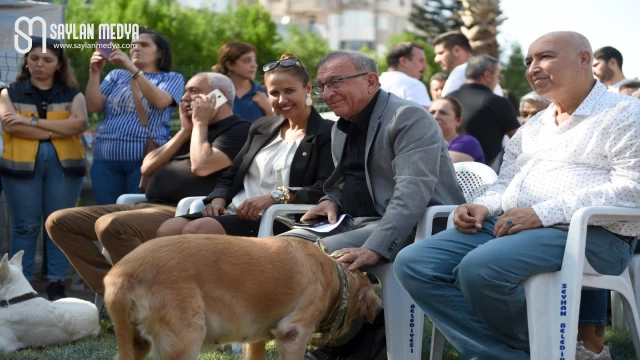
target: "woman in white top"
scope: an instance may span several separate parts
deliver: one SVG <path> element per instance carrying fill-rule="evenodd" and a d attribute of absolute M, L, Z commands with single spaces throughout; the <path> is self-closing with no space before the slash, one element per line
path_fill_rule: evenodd
<path fill-rule="evenodd" d="M 251 126 L 247 141 L 229 169 L 219 180 L 214 190 L 204 201 L 207 206 L 202 212 L 168 220 L 158 230 L 157 237 L 181 234 L 225 234 L 241 236 L 257 236 L 261 213 L 272 204 L 281 203 L 315 204 L 323 196 L 322 185 L 334 170 L 330 149 L 332 121 L 323 119 L 313 107 L 310 95 L 311 83 L 308 74 L 299 60 L 292 55 L 284 53 L 280 60 L 264 66 L 265 80 L 271 105 L 280 116 L 269 116 L 258 119 Z M 283 225 L 274 229 L 275 233 L 288 230 Z"/>

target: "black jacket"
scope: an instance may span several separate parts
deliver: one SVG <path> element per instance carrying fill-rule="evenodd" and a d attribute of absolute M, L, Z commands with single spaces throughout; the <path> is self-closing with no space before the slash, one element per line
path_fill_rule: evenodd
<path fill-rule="evenodd" d="M 297 149 L 291 164 L 289 187 L 302 187 L 296 193 L 293 203 L 304 204 L 316 204 L 324 194 L 322 186 L 334 170 L 331 152 L 331 130 L 334 125 L 333 121 L 323 119 L 316 110 L 312 108 L 305 135 Z M 279 133 L 282 125 L 287 120 L 278 116 L 268 116 L 256 120 L 250 128 L 248 138 L 241 151 L 236 157 L 228 171 L 223 174 L 212 193 L 204 199 L 204 203 L 208 204 L 215 198 L 224 198 L 227 204 L 231 203 L 232 198 L 243 188 L 244 179 L 257 153 L 274 139 Z"/>

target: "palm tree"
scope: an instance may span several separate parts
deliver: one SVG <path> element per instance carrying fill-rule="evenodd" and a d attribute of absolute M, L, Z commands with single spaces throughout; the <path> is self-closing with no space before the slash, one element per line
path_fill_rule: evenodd
<path fill-rule="evenodd" d="M 499 57 L 499 47 L 496 36 L 498 31 L 497 27 L 507 18 L 501 17 L 502 13 L 499 7 L 499 0 L 461 0 L 462 8 L 460 11 L 460 17 L 463 24 L 460 29 L 463 34 L 469 39 L 471 46 L 476 53 L 488 54 L 497 58 Z"/>

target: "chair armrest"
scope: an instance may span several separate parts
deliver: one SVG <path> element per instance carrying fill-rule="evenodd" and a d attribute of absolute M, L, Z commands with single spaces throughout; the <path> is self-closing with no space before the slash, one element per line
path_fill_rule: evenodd
<path fill-rule="evenodd" d="M 192 202 L 189 208 L 189 213 L 194 213 L 201 212 L 205 207 L 205 205 L 203 201 L 195 201 L 193 202 Z"/>
<path fill-rule="evenodd" d="M 199 200 L 202 202 L 201 200 L 205 198 L 205 196 L 196 196 L 192 197 L 188 197 L 181 199 L 176 208 L 176 211 L 175 216 L 180 216 L 185 215 L 191 213 L 190 208 L 191 207 L 193 202 L 197 202 Z"/>
<path fill-rule="evenodd" d="M 415 241 L 425 240 L 424 239 L 432 235 L 433 235 L 433 223 L 434 219 L 439 218 L 448 217 L 459 205 L 439 205 L 437 206 L 433 206 L 427 207 L 424 215 L 418 223 L 417 228 Z"/>
<path fill-rule="evenodd" d="M 116 204 L 134 204 L 148 201 L 148 200 L 144 194 L 124 194 L 119 196 L 116 202 Z"/>
<path fill-rule="evenodd" d="M 258 238 L 272 236 L 272 228 L 273 223 L 277 216 L 285 214 L 303 214 L 316 205 L 298 204 L 277 204 L 271 206 L 265 210 L 262 216 L 259 229 Z"/>
<path fill-rule="evenodd" d="M 582 272 L 587 271 L 587 272 L 597 274 L 593 270 L 590 265 L 584 263 L 585 257 L 586 236 L 588 223 L 594 221 L 617 221 L 621 222 L 630 221 L 640 221 L 640 209 L 609 206 L 592 206 L 578 209 L 572 217 L 570 224 L 563 262 L 563 270 L 566 263 L 581 270 L 579 275 L 582 276 Z"/>

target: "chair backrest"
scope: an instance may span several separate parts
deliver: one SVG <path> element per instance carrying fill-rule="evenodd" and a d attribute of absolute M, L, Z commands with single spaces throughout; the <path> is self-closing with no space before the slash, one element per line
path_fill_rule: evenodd
<path fill-rule="evenodd" d="M 498 176 L 497 175 L 492 168 L 484 164 L 476 162 L 460 162 L 454 164 L 457 180 L 462 190 L 467 203 L 469 203 L 474 199 L 484 193 L 488 185 L 489 185 L 496 181 Z"/>

